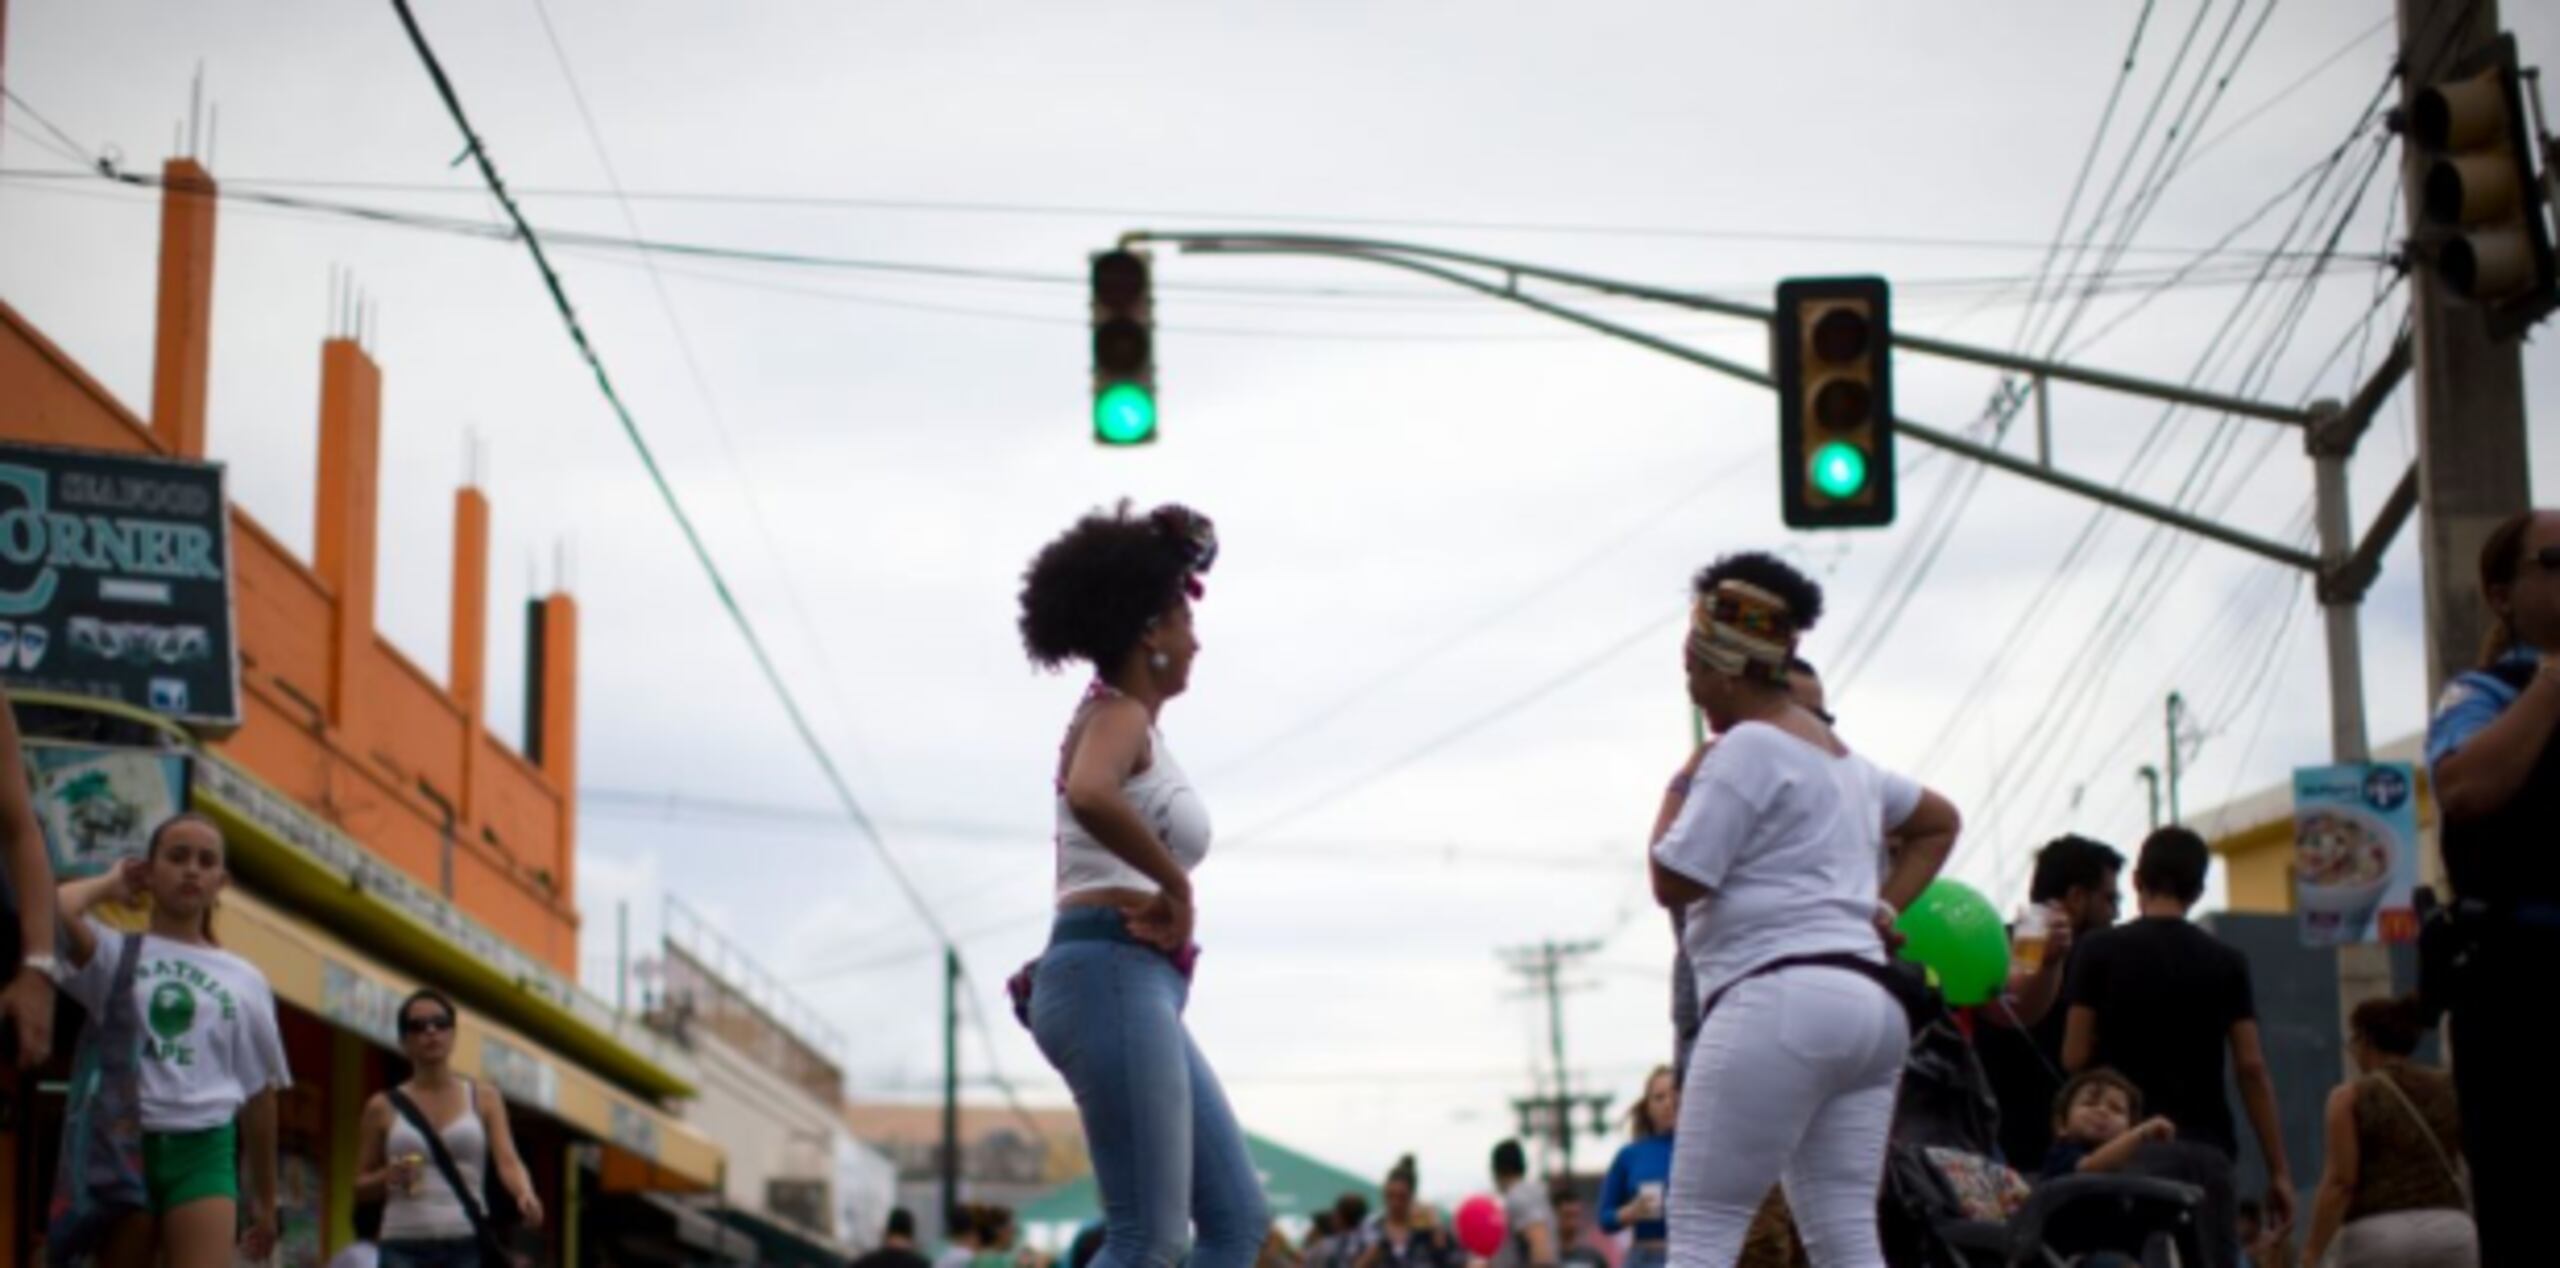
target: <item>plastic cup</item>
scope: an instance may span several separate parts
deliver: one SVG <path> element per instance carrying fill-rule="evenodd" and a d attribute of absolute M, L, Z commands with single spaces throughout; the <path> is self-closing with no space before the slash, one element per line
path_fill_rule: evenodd
<path fill-rule="evenodd" d="M 2049 930 L 2050 913 L 2043 905 L 2029 904 L 2020 910 L 2013 927 L 2013 958 L 2018 969 L 2029 974 L 2037 973 L 2043 965 Z"/>

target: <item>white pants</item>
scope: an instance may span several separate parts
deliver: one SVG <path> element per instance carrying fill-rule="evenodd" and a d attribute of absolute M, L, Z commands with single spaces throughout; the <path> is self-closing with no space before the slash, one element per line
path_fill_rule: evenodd
<path fill-rule="evenodd" d="M 2473 1268 L 2479 1261 L 2475 1227 L 2469 1215 L 2458 1209 L 2421 1209 L 2368 1216 L 2344 1224 L 2327 1262 L 2340 1268 Z"/>
<path fill-rule="evenodd" d="M 1740 982 L 1722 996 L 1698 1037 L 1683 1090 L 1668 1201 L 1671 1268 L 1732 1268 L 1748 1230 L 1773 1184 L 1783 1181 L 1792 1213 L 1812 1261 L 1819 1268 L 1882 1268 L 1877 1222 L 1879 1193 L 1896 1092 L 1910 1037 L 1903 1010 L 1879 985 L 1848 970 L 1798 966 Z"/>

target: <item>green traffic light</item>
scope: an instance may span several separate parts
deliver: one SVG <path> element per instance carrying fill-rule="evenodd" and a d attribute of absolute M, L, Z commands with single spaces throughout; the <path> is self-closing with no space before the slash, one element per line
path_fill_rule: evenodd
<path fill-rule="evenodd" d="M 1837 441 L 1823 445 L 1815 454 L 1810 465 L 1810 477 L 1815 489 L 1827 498 L 1845 500 L 1858 495 L 1867 486 L 1868 470 L 1865 455 L 1853 445 Z"/>
<path fill-rule="evenodd" d="M 1131 445 L 1149 442 L 1154 438 L 1157 420 L 1155 403 L 1149 390 L 1140 384 L 1123 382 L 1111 386 L 1095 397 L 1094 422 L 1096 437 L 1106 445 Z"/>

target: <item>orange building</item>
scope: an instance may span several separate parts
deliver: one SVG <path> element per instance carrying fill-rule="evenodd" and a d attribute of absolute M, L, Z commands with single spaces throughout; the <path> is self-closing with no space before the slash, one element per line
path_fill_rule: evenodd
<path fill-rule="evenodd" d="M 529 615 L 527 752 L 501 744 L 485 726 L 489 502 L 473 487 L 455 494 L 451 656 L 441 675 L 414 664 L 375 629 L 382 372 L 356 339 L 329 338 L 320 349 L 319 457 L 314 558 L 299 560 L 254 518 L 228 507 L 228 589 L 237 670 L 236 727 L 182 726 L 134 703 L 24 687 L 25 676 L 4 672 L 32 752 L 76 744 L 78 760 L 166 767 L 182 799 L 226 827 L 237 884 L 220 917 L 219 938 L 257 963 L 275 985 L 296 1084 L 285 1105 L 289 1262 L 313 1262 L 349 1239 L 357 1110 L 394 1075 L 392 1010 L 413 986 L 429 982 L 458 997 L 466 1019 L 456 1065 L 506 1090 L 555 1227 L 552 1263 L 595 1260 L 577 1211 L 598 1194 L 702 1190 L 717 1186 L 721 1151 L 670 1111 L 693 1090 L 686 1058 L 578 989 L 576 888 L 577 604 L 565 593 L 538 599 Z M 212 177 L 192 159 L 166 165 L 151 415 L 138 417 L 4 302 L 0 302 L 0 441 L 140 457 L 204 458 L 216 209 Z M 30 1262 L 60 1115 L 59 1093 L 12 1098 L 27 1110 L 0 1123 L 0 1234 L 14 1262 Z"/>

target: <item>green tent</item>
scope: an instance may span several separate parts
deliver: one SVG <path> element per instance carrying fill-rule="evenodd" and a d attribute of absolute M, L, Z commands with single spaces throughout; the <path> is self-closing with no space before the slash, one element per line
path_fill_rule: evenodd
<path fill-rule="evenodd" d="M 1245 1139 L 1272 1216 L 1276 1218 L 1303 1220 L 1330 1206 L 1344 1193 L 1358 1193 L 1374 1209 L 1381 1203 L 1377 1184 L 1249 1132 Z M 1035 1199 L 1017 1214 L 1023 1225 L 1078 1225 L 1101 1218 L 1101 1203 L 1095 1179 L 1089 1174 L 1064 1184 Z"/>

